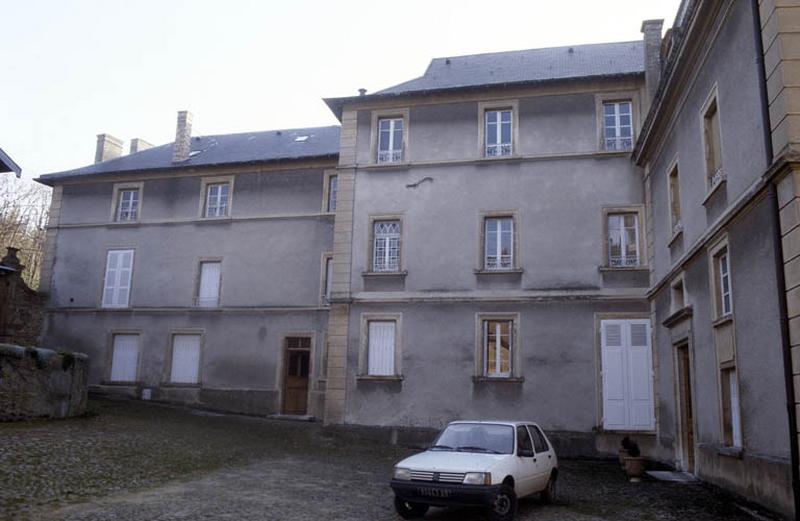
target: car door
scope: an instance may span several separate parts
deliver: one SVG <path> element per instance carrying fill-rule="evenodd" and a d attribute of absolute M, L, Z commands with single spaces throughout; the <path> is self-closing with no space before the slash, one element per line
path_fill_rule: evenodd
<path fill-rule="evenodd" d="M 516 455 L 516 466 L 517 470 L 515 478 L 516 488 L 516 492 L 519 497 L 527 496 L 535 492 L 538 476 L 540 472 L 531 437 L 525 426 L 520 425 L 516 427 L 516 436 L 517 440 Z"/>
<path fill-rule="evenodd" d="M 535 491 L 543 490 L 547 485 L 555 461 L 553 452 L 549 444 L 540 429 L 535 425 L 527 425 L 530 432 L 536 456 L 537 474 L 534 485 Z"/>

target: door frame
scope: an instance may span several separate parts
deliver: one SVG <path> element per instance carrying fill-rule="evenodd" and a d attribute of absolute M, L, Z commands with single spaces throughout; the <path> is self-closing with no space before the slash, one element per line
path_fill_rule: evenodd
<path fill-rule="evenodd" d="M 695 398 L 694 371 L 694 360 L 692 344 L 689 338 L 685 337 L 672 343 L 674 371 L 676 415 L 675 413 L 677 441 L 675 457 L 676 467 L 691 474 L 695 474 L 697 465 L 697 444 L 696 440 L 697 426 L 697 419 Z M 684 407 L 683 374 L 682 354 L 681 350 L 685 352 L 686 362 L 689 371 L 684 378 L 689 390 L 688 405 L 692 412 L 691 427 L 692 434 L 691 447 L 686 446 L 689 442 L 687 433 L 684 426 L 686 424 Z"/>
<path fill-rule="evenodd" d="M 315 331 L 289 331 L 281 333 L 280 338 L 280 351 L 277 366 L 278 374 L 277 383 L 277 405 L 276 409 L 280 415 L 284 413 L 286 381 L 287 359 L 287 339 L 291 337 L 301 337 L 310 339 L 309 358 L 308 387 L 306 401 L 306 414 L 309 414 L 311 402 L 311 389 L 312 376 L 316 368 L 315 362 L 316 342 L 317 335 Z"/>

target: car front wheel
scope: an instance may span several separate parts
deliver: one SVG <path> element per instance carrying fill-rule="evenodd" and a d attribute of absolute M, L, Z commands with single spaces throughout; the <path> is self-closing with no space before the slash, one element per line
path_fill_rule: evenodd
<path fill-rule="evenodd" d="M 503 485 L 498 491 L 494 497 L 488 512 L 490 521 L 509 521 L 513 519 L 517 508 L 517 498 L 513 488 L 508 485 Z"/>
<path fill-rule="evenodd" d="M 398 497 L 395 497 L 394 503 L 396 511 L 403 519 L 414 519 L 422 517 L 429 510 L 429 506 L 425 504 L 415 503 L 406 501 Z"/>

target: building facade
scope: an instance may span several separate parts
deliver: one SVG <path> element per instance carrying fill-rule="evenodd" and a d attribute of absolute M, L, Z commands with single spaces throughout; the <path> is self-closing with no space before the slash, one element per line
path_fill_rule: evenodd
<path fill-rule="evenodd" d="M 798 262 L 798 199 L 793 102 L 795 8 L 779 2 L 685 1 L 663 42 L 661 21 L 645 21 L 642 41 L 554 48 L 434 59 L 423 76 L 372 94 L 325 99 L 342 126 L 192 138 L 190 114 L 179 113 L 175 143 L 155 148 L 138 139 L 125 157 L 119 140 L 101 133 L 94 165 L 39 178 L 54 189 L 42 284 L 49 301 L 44 345 L 86 351 L 92 358 L 90 381 L 97 390 L 256 414 L 312 415 L 330 424 L 433 429 L 457 418 L 533 418 L 552 433 L 565 454 L 614 455 L 623 436 L 634 436 L 649 457 L 718 484 L 785 514 L 794 513 L 798 472 L 794 374 L 800 374 Z"/>

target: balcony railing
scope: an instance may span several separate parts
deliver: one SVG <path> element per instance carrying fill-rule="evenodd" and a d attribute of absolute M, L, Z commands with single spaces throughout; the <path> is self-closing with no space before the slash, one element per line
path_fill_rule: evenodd
<path fill-rule="evenodd" d="M 711 175 L 709 178 L 710 186 L 713 187 L 717 186 L 720 183 L 726 180 L 726 175 L 722 168 L 723 167 L 718 167 Z"/>
<path fill-rule="evenodd" d="M 610 267 L 634 267 L 639 265 L 639 261 L 638 256 L 633 256 L 611 255 L 609 259 L 609 263 Z"/>
<path fill-rule="evenodd" d="M 509 144 L 498 144 L 486 145 L 486 157 L 493 157 L 512 156 L 512 146 L 509 142 Z"/>
<path fill-rule="evenodd" d="M 633 142 L 631 137 L 617 137 L 613 138 L 605 138 L 605 151 L 628 151 L 632 149 Z"/>
<path fill-rule="evenodd" d="M 403 154 L 401 149 L 396 150 L 378 151 L 378 163 L 394 163 L 401 162 Z"/>

